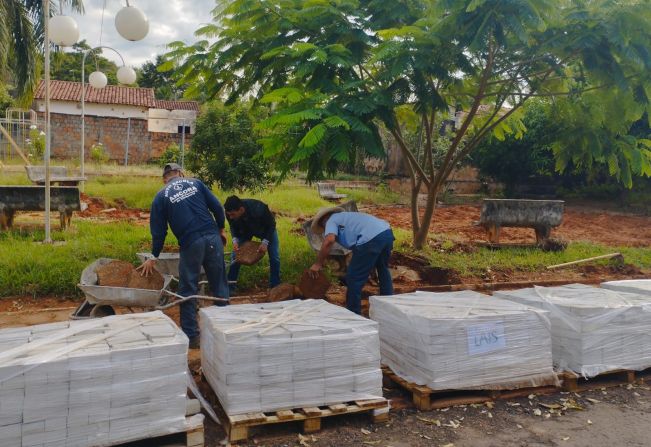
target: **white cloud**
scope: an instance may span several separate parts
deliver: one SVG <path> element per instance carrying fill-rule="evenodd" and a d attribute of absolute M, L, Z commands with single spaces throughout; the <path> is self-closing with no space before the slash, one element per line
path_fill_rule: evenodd
<path fill-rule="evenodd" d="M 149 60 L 153 60 L 156 55 L 166 52 L 166 45 L 173 41 L 180 40 L 190 44 L 196 40 L 192 33 L 202 25 L 211 21 L 211 11 L 215 6 L 215 0 L 130 0 L 130 4 L 141 9 L 149 19 L 149 33 L 142 41 L 132 42 L 125 40 L 117 33 L 114 23 L 115 14 L 126 4 L 125 0 L 84 0 L 85 15 L 72 14 L 76 19 L 80 29 L 80 39 L 84 39 L 93 47 L 100 45 L 100 29 L 102 29 L 101 45 L 112 47 L 122 54 L 127 65 L 137 67 Z M 110 50 L 104 50 L 103 55 L 120 65 L 120 57 Z M 102 8 L 105 1 L 106 6 L 102 28 Z"/>

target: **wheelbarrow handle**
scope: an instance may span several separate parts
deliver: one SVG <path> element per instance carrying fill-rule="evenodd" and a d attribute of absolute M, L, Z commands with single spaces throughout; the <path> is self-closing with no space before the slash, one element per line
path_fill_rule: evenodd
<path fill-rule="evenodd" d="M 185 297 L 177 294 L 168 290 L 164 290 L 164 292 L 179 299 L 165 305 L 155 307 L 158 310 L 164 310 L 180 304 L 191 299 L 202 299 L 215 302 L 224 303 L 228 304 L 229 300 L 225 298 L 212 297 L 208 296 L 200 295 L 193 295 Z"/>

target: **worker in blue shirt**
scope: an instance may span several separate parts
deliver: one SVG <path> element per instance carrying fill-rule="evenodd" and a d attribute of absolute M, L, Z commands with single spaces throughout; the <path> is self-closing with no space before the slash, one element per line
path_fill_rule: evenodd
<path fill-rule="evenodd" d="M 352 258 L 347 269 L 346 277 L 347 292 L 346 296 L 348 309 L 361 315 L 361 291 L 373 269 L 377 270 L 381 295 L 393 295 L 393 287 L 391 275 L 388 268 L 388 264 L 395 238 L 389 224 L 385 221 L 365 213 L 353 212 L 347 212 L 338 207 L 320 210 L 313 220 L 311 227 L 313 234 L 324 235 L 324 240 L 317 256 L 317 261 L 309 268 L 315 277 L 322 268 L 335 241 L 352 251 Z"/>
<path fill-rule="evenodd" d="M 186 297 L 198 294 L 201 266 L 204 268 L 213 297 L 229 298 L 223 245 L 225 240 L 224 230 L 225 218 L 224 210 L 219 201 L 204 183 L 196 179 L 183 177 L 182 167 L 175 163 L 170 163 L 164 166 L 163 175 L 164 187 L 156 195 L 151 205 L 150 218 L 150 229 L 152 237 L 152 257 L 144 262 L 138 269 L 146 276 L 152 273 L 166 238 L 168 224 L 179 243 L 180 251 L 178 295 Z M 192 299 L 180 304 L 180 316 L 181 328 L 189 338 L 191 348 L 199 348 L 199 330 L 196 313 L 196 300 Z"/>

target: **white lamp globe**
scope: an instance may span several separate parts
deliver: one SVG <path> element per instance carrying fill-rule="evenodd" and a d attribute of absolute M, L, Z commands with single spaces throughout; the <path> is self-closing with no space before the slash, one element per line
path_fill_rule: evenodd
<path fill-rule="evenodd" d="M 49 33 L 50 41 L 60 46 L 71 46 L 79 40 L 79 30 L 76 22 L 71 16 L 67 16 L 57 15 L 59 16 L 54 16 L 49 19 Z"/>
<path fill-rule="evenodd" d="M 149 23 L 147 18 L 141 10 L 132 6 L 125 6 L 115 15 L 115 25 L 118 32 L 125 39 L 132 41 L 137 41 L 143 39 L 147 34 L 149 30 Z"/>
<path fill-rule="evenodd" d="M 118 69 L 117 74 L 117 79 L 120 84 L 128 85 L 136 83 L 136 72 L 131 67 L 123 66 Z"/>
<path fill-rule="evenodd" d="M 103 73 L 99 71 L 94 71 L 96 72 L 91 73 L 88 80 L 90 85 L 94 88 L 98 89 L 102 89 L 106 86 L 108 81 L 106 75 Z"/>

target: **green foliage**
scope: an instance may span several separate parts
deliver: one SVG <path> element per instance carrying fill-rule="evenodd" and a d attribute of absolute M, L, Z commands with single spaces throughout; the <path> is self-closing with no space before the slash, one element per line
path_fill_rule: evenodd
<path fill-rule="evenodd" d="M 271 105 L 274 114 L 260 124 L 265 157 L 273 160 L 284 174 L 297 165 L 306 171 L 311 181 L 351 163 L 359 150 L 382 156 L 383 152 L 378 126 L 385 127 L 402 151 L 416 191 L 423 185 L 429 190 L 424 221 L 414 220 L 415 246 L 424 245 L 437 195 L 453 169 L 489 135 L 501 140 L 510 135 L 521 136 L 525 130 L 520 112 L 522 106 L 533 97 L 580 97 L 585 93 L 603 91 L 614 98 L 630 96 L 635 105 L 621 113 L 627 100 L 607 113 L 619 115 L 617 120 L 635 120 L 649 105 L 651 57 L 651 35 L 646 31 L 651 18 L 648 0 L 571 2 L 563 0 L 435 0 L 361 1 L 353 0 L 313 1 L 291 0 L 220 0 L 214 14 L 215 25 L 203 26 L 196 34 L 200 40 L 192 45 L 174 42 L 161 69 L 173 69 L 178 81 L 191 84 L 186 94 L 226 97 L 230 103 L 248 95 Z M 649 167 L 639 142 L 623 142 L 615 146 L 618 155 L 602 154 L 611 169 L 626 185 L 629 170 L 645 173 Z M 457 111 L 458 125 L 436 167 L 434 154 L 442 122 L 450 118 L 451 109 Z M 415 145 L 405 140 L 404 129 L 415 124 L 401 121 L 400 108 L 408 108 L 417 116 Z"/>
<path fill-rule="evenodd" d="M 4 117 L 6 109 L 14 106 L 14 101 L 13 99 L 7 90 L 7 86 L 4 83 L 0 81 L 0 117 Z"/>
<path fill-rule="evenodd" d="M 169 163 L 180 163 L 181 159 L 181 153 L 179 145 L 175 143 L 171 143 L 165 150 L 161 155 L 157 163 L 162 167 Z"/>
<path fill-rule="evenodd" d="M 28 148 L 28 156 L 30 160 L 34 160 L 40 162 L 43 158 L 45 152 L 46 144 L 45 138 L 46 136 L 45 132 L 41 131 L 34 125 L 30 126 L 29 137 L 26 141 Z"/>
<path fill-rule="evenodd" d="M 164 62 L 162 55 L 157 55 L 154 61 L 146 61 L 141 67 L 136 70 L 137 74 L 137 82 L 140 87 L 153 88 L 156 99 L 173 100 L 183 97 L 184 89 L 175 85 L 175 83 L 168 72 L 162 72 L 158 69 Z"/>
<path fill-rule="evenodd" d="M 105 163 L 109 160 L 109 155 L 101 142 L 97 142 L 92 145 L 90 149 L 90 158 L 98 167 Z"/>
<path fill-rule="evenodd" d="M 51 73 L 51 79 L 80 82 L 83 56 L 84 52 L 91 49 L 86 40 L 83 40 L 73 45 L 70 50 L 56 52 L 52 54 Z M 104 73 L 107 77 L 109 85 L 117 85 L 117 71 L 118 67 L 115 63 L 101 55 L 101 50 L 96 50 L 91 52 L 87 55 L 84 68 L 85 70 L 86 82 L 88 82 L 88 76 L 93 72 L 98 70 Z"/>
<path fill-rule="evenodd" d="M 260 135 L 252 123 L 259 117 L 243 105 L 227 106 L 217 102 L 212 102 L 197 120 L 195 133 L 193 137 L 191 150 L 187 156 L 187 167 L 208 185 L 217 184 L 222 190 L 254 191 L 263 189 L 273 180 L 268 163 L 262 156 L 262 147 L 258 142 Z"/>
<path fill-rule="evenodd" d="M 514 185 L 525 183 L 533 178 L 540 177 L 550 178 L 554 173 L 554 158 L 552 150 L 552 145 L 562 124 L 549 113 L 549 102 L 535 100 L 524 106 L 524 115 L 522 121 L 527 130 L 519 139 L 514 135 L 509 135 L 501 140 L 494 135 L 480 143 L 472 157 L 472 164 L 479 168 L 481 175 L 486 175 L 506 185 L 507 191 L 511 191 Z"/>

